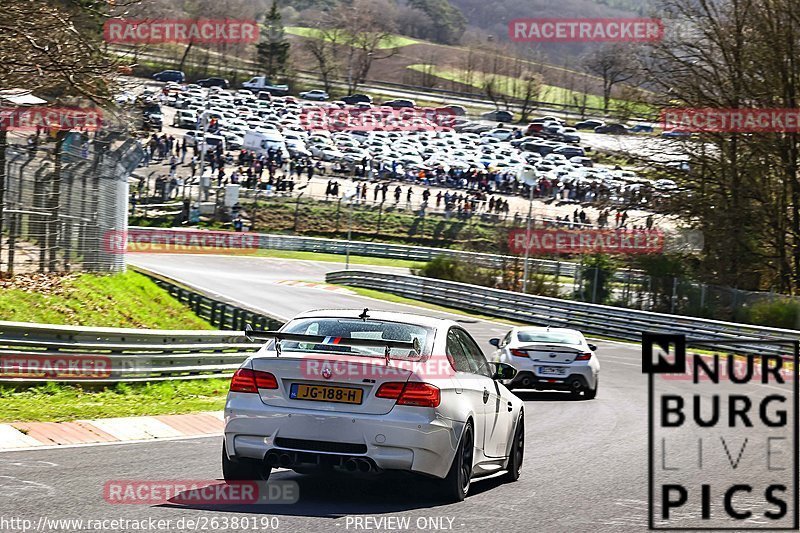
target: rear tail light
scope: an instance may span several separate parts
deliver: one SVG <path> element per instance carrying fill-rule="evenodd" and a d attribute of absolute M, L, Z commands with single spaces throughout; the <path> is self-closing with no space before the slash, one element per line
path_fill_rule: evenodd
<path fill-rule="evenodd" d="M 528 357 L 528 355 L 527 351 L 515 349 L 510 349 L 510 352 L 512 356 L 521 357 Z"/>
<path fill-rule="evenodd" d="M 583 361 L 588 360 L 592 357 L 592 353 L 590 352 L 585 352 L 587 353 L 578 354 L 575 360 L 578 361 Z"/>
<path fill-rule="evenodd" d="M 246 368 L 240 368 L 234 374 L 231 381 L 230 392 L 251 393 L 257 393 L 259 389 L 278 389 L 277 381 L 274 375 L 268 372 L 258 371 Z"/>
<path fill-rule="evenodd" d="M 428 407 L 437 407 L 440 403 L 441 397 L 439 388 L 431 384 L 419 382 L 389 382 L 381 385 L 376 393 L 376 397 L 387 399 L 396 399 L 398 405 L 402 405 Z"/>

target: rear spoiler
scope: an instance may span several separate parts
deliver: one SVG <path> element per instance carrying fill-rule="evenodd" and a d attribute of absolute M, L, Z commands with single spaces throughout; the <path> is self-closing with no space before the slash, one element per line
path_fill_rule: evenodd
<path fill-rule="evenodd" d="M 390 351 L 392 348 L 413 350 L 420 355 L 420 346 L 417 338 L 410 342 L 390 340 L 361 339 L 346 337 L 338 337 L 300 334 L 275 331 L 263 331 L 253 330 L 249 324 L 245 327 L 244 334 L 246 339 L 252 341 L 257 339 L 262 340 L 275 339 L 277 356 L 281 354 L 280 345 L 281 341 L 307 342 L 308 343 L 328 345 L 374 347 L 384 348 L 387 366 L 389 362 Z"/>

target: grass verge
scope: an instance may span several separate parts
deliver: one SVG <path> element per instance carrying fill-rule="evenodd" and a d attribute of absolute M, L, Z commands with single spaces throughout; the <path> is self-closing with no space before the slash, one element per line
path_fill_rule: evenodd
<path fill-rule="evenodd" d="M 101 327 L 124 327 L 158 329 L 214 329 L 206 321 L 198 317 L 188 308 L 176 300 L 144 275 L 130 271 L 112 275 L 78 274 L 59 276 L 46 276 L 40 275 L 18 276 L 0 284 L 0 316 L 4 320 L 66 325 Z"/>
<path fill-rule="evenodd" d="M 381 50 L 385 49 L 398 48 L 420 43 L 421 41 L 404 36 L 395 34 L 384 37 L 378 45 L 377 49 Z M 324 32 L 318 29 L 314 28 L 295 26 L 287 26 L 284 31 L 289 34 L 307 38 L 320 39 L 326 39 Z"/>
<path fill-rule="evenodd" d="M 345 264 L 345 255 L 311 252 L 259 249 L 255 256 L 262 257 L 316 261 L 338 263 Z M 350 264 L 356 264 L 378 266 L 385 266 L 403 268 L 420 268 L 424 263 L 409 260 L 385 258 L 350 255 Z"/>
<path fill-rule="evenodd" d="M 0 423 L 36 421 L 43 422 L 54 422 L 87 419 L 151 415 L 179 414 L 192 412 L 222 410 L 230 380 L 220 378 L 128 384 L 122 383 L 102 389 L 84 388 L 80 386 L 51 383 L 22 389 L 12 386 L 0 385 Z"/>
<path fill-rule="evenodd" d="M 452 68 L 434 66 L 423 64 L 413 64 L 405 67 L 418 72 L 429 73 L 438 78 L 471 86 L 480 89 L 485 87 L 487 78 L 492 77 L 495 81 L 499 92 L 508 96 L 520 98 L 524 92 L 523 84 L 514 77 L 502 75 L 492 75 L 480 72 L 474 73 L 474 79 L 466 79 L 463 74 Z M 557 86 L 540 84 L 540 93 L 535 100 L 546 102 L 557 105 L 573 105 L 577 102 L 585 102 L 586 106 L 599 109 L 603 107 L 603 97 Z M 611 110 L 632 106 L 634 112 L 642 114 L 652 113 L 652 109 L 645 105 L 612 98 L 609 105 Z"/>

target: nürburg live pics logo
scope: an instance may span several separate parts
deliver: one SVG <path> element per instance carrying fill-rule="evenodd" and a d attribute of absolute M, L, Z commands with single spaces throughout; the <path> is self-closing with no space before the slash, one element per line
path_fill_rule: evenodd
<path fill-rule="evenodd" d="M 642 333 L 643 372 L 648 375 L 648 406 L 649 530 L 798 531 L 798 354 L 800 342 L 790 339 L 688 339 L 683 335 Z"/>

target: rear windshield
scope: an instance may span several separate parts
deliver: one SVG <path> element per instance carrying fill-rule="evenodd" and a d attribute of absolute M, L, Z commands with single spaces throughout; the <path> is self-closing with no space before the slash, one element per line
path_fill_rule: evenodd
<path fill-rule="evenodd" d="M 330 318 L 314 318 L 293 320 L 280 331 L 291 333 L 355 339 L 386 340 L 410 342 L 417 338 L 422 354 L 417 355 L 412 349 L 391 348 L 390 357 L 402 359 L 417 358 L 430 352 L 429 346 L 433 343 L 433 329 L 420 326 L 388 321 Z M 294 342 L 284 341 L 280 344 L 282 351 L 305 352 L 333 352 L 354 355 L 385 357 L 385 348 Z"/>
<path fill-rule="evenodd" d="M 582 341 L 579 335 L 570 332 L 556 331 L 523 331 L 517 331 L 517 336 L 519 341 L 525 343 L 543 343 L 566 344 L 581 344 Z"/>

